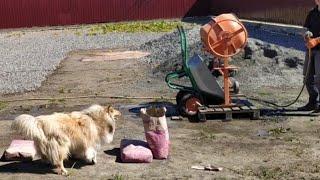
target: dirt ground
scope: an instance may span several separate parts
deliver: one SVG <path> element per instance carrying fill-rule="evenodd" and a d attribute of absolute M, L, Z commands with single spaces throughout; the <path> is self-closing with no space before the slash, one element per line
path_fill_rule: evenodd
<path fill-rule="evenodd" d="M 149 164 L 127 164 L 119 162 L 119 148 L 120 140 L 124 138 L 144 139 L 142 121 L 137 115 L 137 109 L 149 103 L 160 103 L 161 100 L 140 99 L 79 98 L 69 99 L 65 97 L 86 96 L 91 95 L 136 96 L 175 97 L 175 91 L 169 89 L 165 83 L 162 75 L 150 73 L 150 66 L 134 59 L 100 62 L 80 62 L 82 58 L 100 50 L 86 51 L 71 52 L 67 58 L 63 60 L 59 68 L 44 82 L 42 87 L 36 91 L 23 94 L 4 95 L 0 98 L 4 100 L 49 97 L 55 97 L 55 100 L 39 100 L 19 101 L 2 104 L 6 107 L 0 111 L 0 152 L 3 152 L 15 136 L 10 129 L 10 125 L 13 118 L 22 113 L 28 113 L 33 115 L 46 114 L 58 111 L 65 111 L 80 110 L 88 105 L 96 103 L 103 104 L 112 104 L 123 112 L 122 118 L 118 121 L 114 140 L 111 144 L 103 146 L 98 153 L 98 163 L 94 165 L 85 165 L 77 161 L 66 162 L 66 166 L 70 174 L 68 178 L 77 179 L 225 179 L 320 179 L 320 132 L 319 128 L 320 122 L 318 117 L 293 116 L 283 117 L 269 117 L 258 120 L 243 119 L 226 122 L 219 120 L 211 120 L 204 123 L 192 123 L 188 121 L 173 121 L 168 118 L 168 122 L 171 142 L 170 157 L 166 160 L 155 160 Z M 37 160 L 32 162 L 0 162 L 0 179 L 62 179 L 66 177 L 53 174 L 50 167 Z M 221 172 L 214 172 L 190 169 L 194 165 L 207 165 L 209 164 L 224 168 Z M 174 100 L 162 100 L 170 107 L 174 107 Z M 269 135 L 258 136 L 262 132 L 269 132 Z M 261 94 L 268 96 L 266 90 L 261 90 Z"/>

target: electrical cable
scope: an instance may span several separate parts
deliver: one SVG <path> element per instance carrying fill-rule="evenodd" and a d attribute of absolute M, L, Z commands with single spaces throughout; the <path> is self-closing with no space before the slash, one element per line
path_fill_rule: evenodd
<path fill-rule="evenodd" d="M 296 103 L 300 97 L 304 89 L 306 84 L 305 79 L 304 80 L 303 85 L 300 92 L 299 93 L 295 100 L 285 105 L 280 105 L 270 101 L 257 98 L 251 97 L 246 97 L 249 99 L 254 101 L 261 102 L 272 105 L 276 107 L 278 107 L 285 108 L 290 106 Z M 304 78 L 309 76 L 309 72 L 311 60 L 311 48 L 308 48 L 308 62 L 306 74 Z"/>

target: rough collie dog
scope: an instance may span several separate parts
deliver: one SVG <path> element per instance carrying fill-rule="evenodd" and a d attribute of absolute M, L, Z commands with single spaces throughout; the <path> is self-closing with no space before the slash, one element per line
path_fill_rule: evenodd
<path fill-rule="evenodd" d="M 66 175 L 68 173 L 64 167 L 63 162 L 65 160 L 70 156 L 82 159 L 89 163 L 95 164 L 97 161 L 96 157 L 97 155 L 96 148 L 102 143 L 109 143 L 113 140 L 113 136 L 115 131 L 115 121 L 117 117 L 121 115 L 121 113 L 110 106 L 106 107 L 98 105 L 93 105 L 85 110 L 68 113 L 55 113 L 51 115 L 45 115 L 34 117 L 30 115 L 23 114 L 15 118 L 12 125 L 12 128 L 22 135 L 33 140 L 35 144 L 37 152 L 43 160 L 47 161 L 55 166 L 55 172 L 59 174 Z"/>

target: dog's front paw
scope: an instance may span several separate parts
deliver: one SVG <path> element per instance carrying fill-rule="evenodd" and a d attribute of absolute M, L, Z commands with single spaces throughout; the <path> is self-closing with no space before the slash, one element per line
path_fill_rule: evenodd
<path fill-rule="evenodd" d="M 97 162 L 97 160 L 96 155 L 94 159 L 92 159 L 92 164 L 96 164 Z"/>
<path fill-rule="evenodd" d="M 97 153 L 94 148 L 88 148 L 86 152 L 86 159 L 85 159 L 87 163 L 92 164 L 96 164 L 97 162 Z"/>
<path fill-rule="evenodd" d="M 68 175 L 68 171 L 64 169 L 60 168 L 58 168 L 54 170 L 56 174 L 57 172 L 58 175 L 62 175 L 67 176 Z"/>
<path fill-rule="evenodd" d="M 61 171 L 61 175 L 68 176 L 69 175 L 68 172 L 69 171 L 63 170 Z"/>

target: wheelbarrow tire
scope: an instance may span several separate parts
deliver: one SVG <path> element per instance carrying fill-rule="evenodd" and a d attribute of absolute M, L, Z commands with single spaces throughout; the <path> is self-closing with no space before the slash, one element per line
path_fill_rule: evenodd
<path fill-rule="evenodd" d="M 232 92 L 235 94 L 239 94 L 240 90 L 240 85 L 238 81 L 231 77 L 230 79 L 232 83 Z"/>
<path fill-rule="evenodd" d="M 238 81 L 234 81 L 233 84 L 233 91 L 235 94 L 239 94 L 240 90 L 240 85 Z"/>
<path fill-rule="evenodd" d="M 181 100 L 184 95 L 188 93 L 187 91 L 181 90 L 177 93 L 176 98 L 176 104 L 179 105 Z"/>
<path fill-rule="evenodd" d="M 178 105 L 178 110 L 181 116 L 188 117 L 188 119 L 191 121 L 198 121 L 198 103 L 202 104 L 201 99 L 200 97 L 195 94 L 191 93 L 188 93 L 184 94 L 180 101 Z"/>

